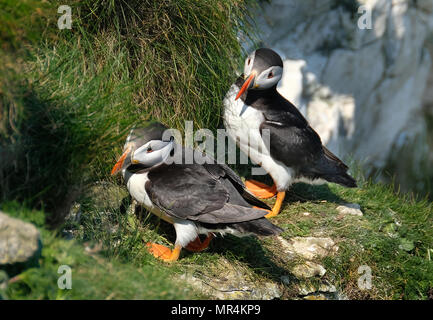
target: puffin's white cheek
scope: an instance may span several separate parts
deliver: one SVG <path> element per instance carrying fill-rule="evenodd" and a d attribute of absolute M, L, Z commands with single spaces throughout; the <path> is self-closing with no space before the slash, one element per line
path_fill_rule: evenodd
<path fill-rule="evenodd" d="M 254 56 L 250 56 L 245 60 L 244 69 L 244 75 L 248 76 L 249 75 L 251 74 L 253 66 L 254 60 Z"/>
<path fill-rule="evenodd" d="M 136 163 L 135 164 L 139 163 L 144 165 L 148 167 L 150 167 L 158 163 L 162 162 L 162 156 L 160 151 L 154 151 L 150 152 L 145 151 L 141 152 L 135 152 L 132 158 L 132 163 Z"/>
<path fill-rule="evenodd" d="M 139 163 L 144 165 L 148 167 L 152 167 L 165 161 L 169 157 L 170 153 L 173 148 L 173 142 L 161 142 L 161 145 L 165 145 L 164 147 L 158 150 L 150 151 L 144 146 L 136 150 L 132 156 L 132 163 L 136 164 Z"/>
<path fill-rule="evenodd" d="M 268 80 L 269 87 L 271 87 L 277 84 L 280 79 L 281 78 L 276 77 L 272 77 L 274 78 Z"/>
<path fill-rule="evenodd" d="M 256 88 L 261 89 L 267 89 L 272 87 L 278 83 L 280 81 L 281 77 L 282 76 L 275 76 L 271 78 L 269 78 L 266 76 L 267 77 L 262 77 L 256 80 Z"/>

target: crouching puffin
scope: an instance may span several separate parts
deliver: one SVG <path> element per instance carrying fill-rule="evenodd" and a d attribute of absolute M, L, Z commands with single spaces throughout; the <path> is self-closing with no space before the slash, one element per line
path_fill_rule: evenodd
<path fill-rule="evenodd" d="M 275 51 L 265 48 L 260 48 L 249 55 L 245 61 L 244 72 L 231 87 L 224 100 L 224 124 L 228 134 L 238 145 L 241 150 L 250 156 L 252 161 L 261 166 L 272 178 L 275 185 L 271 187 L 257 181 L 251 180 L 246 182 L 247 188 L 256 196 L 260 198 L 269 198 L 277 194 L 277 199 L 272 211 L 267 217 L 271 217 L 278 214 L 285 196 L 285 191 L 295 182 L 317 183 L 332 182 L 348 187 L 356 187 L 356 181 L 347 173 L 348 167 L 322 144 L 320 137 L 310 126 L 307 121 L 293 104 L 280 95 L 276 88 L 278 83 L 281 79 L 283 71 L 283 63 L 281 58 Z M 263 138 L 267 133 L 270 141 L 267 147 Z"/>
<path fill-rule="evenodd" d="M 126 141 L 123 154 L 113 168 L 111 174 L 113 175 L 121 171 L 131 196 L 154 214 L 173 225 L 176 232 L 175 250 L 153 243 L 147 243 L 148 250 L 156 257 L 168 262 L 178 260 L 182 247 L 197 252 L 205 249 L 208 245 L 214 234 L 232 234 L 236 236 L 258 235 L 263 236 L 278 235 L 282 230 L 268 221 L 264 216 L 269 212 L 269 207 L 246 191 L 242 180 L 226 165 L 214 164 L 185 164 L 185 149 L 174 142 L 173 137 L 169 139 L 163 139 L 166 127 L 157 122 L 152 122 L 146 128 L 132 129 Z M 174 153 L 178 147 L 182 150 L 182 163 L 177 165 L 174 161 Z M 198 234 L 208 235 L 202 243 Z"/>

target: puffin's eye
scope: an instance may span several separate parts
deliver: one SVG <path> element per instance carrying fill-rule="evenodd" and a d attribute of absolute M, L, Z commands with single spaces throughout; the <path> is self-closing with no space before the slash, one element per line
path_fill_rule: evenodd
<path fill-rule="evenodd" d="M 273 75 L 274 77 L 272 70 L 268 75 L 267 77 L 268 79 L 273 78 Z"/>
<path fill-rule="evenodd" d="M 149 153 L 153 151 L 151 146 L 148 146 L 147 149 L 147 153 Z"/>
<path fill-rule="evenodd" d="M 247 62 L 248 65 L 250 65 L 251 59 L 250 57 Z"/>

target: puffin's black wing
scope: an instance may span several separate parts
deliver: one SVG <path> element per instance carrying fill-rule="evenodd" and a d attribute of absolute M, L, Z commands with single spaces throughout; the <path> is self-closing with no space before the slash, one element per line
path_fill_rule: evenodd
<path fill-rule="evenodd" d="M 286 100 L 281 95 L 277 94 L 273 98 L 272 107 L 262 110 L 265 119 L 260 128 L 263 136 L 263 130 L 269 130 L 270 136 L 270 153 L 273 158 L 280 161 L 290 167 L 296 168 L 299 174 L 314 180 L 320 178 L 349 187 L 356 187 L 356 183 L 354 179 L 347 174 L 348 167 L 336 156 L 324 146 L 323 146 L 319 135 L 311 128 L 306 120 L 293 104 Z"/>
<path fill-rule="evenodd" d="M 225 178 L 225 180 L 230 181 L 232 185 L 236 188 L 237 192 L 233 192 L 232 196 L 240 194 L 241 198 L 243 198 L 245 205 L 251 204 L 250 205 L 265 209 L 270 210 L 269 206 L 263 202 L 258 199 L 253 195 L 246 189 L 245 185 L 239 176 L 225 163 L 217 164 L 215 159 L 207 155 L 200 154 L 201 157 L 205 156 L 206 163 L 203 165 L 209 173 L 217 179 Z M 193 152 L 195 153 L 200 151 L 193 149 L 189 149 L 189 152 Z M 185 150 L 189 147 L 182 147 L 184 151 L 182 154 L 184 155 L 186 154 Z M 184 157 L 182 161 L 185 161 Z"/>
<path fill-rule="evenodd" d="M 213 224 L 222 223 L 237 223 L 257 219 L 263 217 L 267 212 L 263 210 L 253 209 L 242 197 L 237 191 L 236 187 L 223 175 L 219 174 L 218 171 L 224 172 L 219 165 L 215 164 L 202 165 L 196 164 L 190 164 L 180 165 L 174 164 L 172 165 L 164 165 L 149 172 L 148 176 L 149 180 L 145 185 L 146 191 L 155 205 L 168 214 L 178 218 Z"/>
<path fill-rule="evenodd" d="M 218 179 L 223 178 L 223 182 L 226 184 L 227 188 L 232 189 L 231 197 L 229 202 L 234 202 L 234 198 L 240 200 L 238 204 L 249 206 L 250 205 L 264 209 L 270 210 L 270 207 L 265 203 L 259 200 L 246 189 L 245 185 L 241 179 L 228 165 L 224 164 L 204 164 L 205 168 Z M 236 191 L 231 188 L 235 187 Z"/>
<path fill-rule="evenodd" d="M 267 91 L 252 90 L 248 92 L 248 95 L 242 97 L 245 104 L 254 108 L 262 112 L 264 119 L 260 127 L 263 136 L 265 130 L 269 130 L 270 136 L 270 153 L 273 158 L 280 161 L 290 167 L 300 167 L 306 164 L 317 161 L 323 154 L 322 142 L 319 136 L 309 125 L 307 121 L 295 106 L 279 94 L 275 88 Z M 237 82 L 238 87 L 241 84 Z"/>
<path fill-rule="evenodd" d="M 287 123 L 278 122 L 270 120 L 265 120 L 260 127 L 262 135 L 264 135 L 264 130 L 269 130 L 270 138 L 270 153 L 273 158 L 285 164 L 290 167 L 300 168 L 306 165 L 315 163 L 319 158 L 323 156 L 323 148 L 320 138 L 314 130 L 310 126 L 300 127 L 287 125 Z"/>

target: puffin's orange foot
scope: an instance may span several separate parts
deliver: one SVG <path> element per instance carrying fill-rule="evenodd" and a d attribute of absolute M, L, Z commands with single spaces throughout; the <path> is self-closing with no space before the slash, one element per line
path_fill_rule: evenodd
<path fill-rule="evenodd" d="M 257 197 L 257 198 L 266 199 L 273 197 L 277 192 L 277 190 L 275 184 L 273 186 L 269 186 L 265 184 L 255 180 L 248 180 L 244 183 L 248 191 L 250 191 L 253 195 Z"/>
<path fill-rule="evenodd" d="M 272 207 L 272 211 L 268 214 L 264 216 L 267 218 L 271 218 L 274 217 L 278 215 L 281 209 L 282 204 L 285 197 L 285 193 L 284 191 L 282 192 L 278 192 L 277 194 L 277 198 L 273 208 Z"/>
<path fill-rule="evenodd" d="M 168 262 L 172 262 L 178 260 L 180 254 L 181 248 L 181 246 L 177 245 L 176 245 L 174 250 L 172 250 L 162 245 L 157 244 L 153 243 L 147 243 L 146 246 L 149 252 L 155 257 L 164 261 Z"/>
<path fill-rule="evenodd" d="M 209 233 L 205 240 L 202 242 L 198 236 L 194 241 L 193 241 L 188 244 L 185 248 L 188 250 L 192 252 L 199 252 L 204 250 L 209 246 L 210 242 L 213 238 L 213 234 Z"/>

